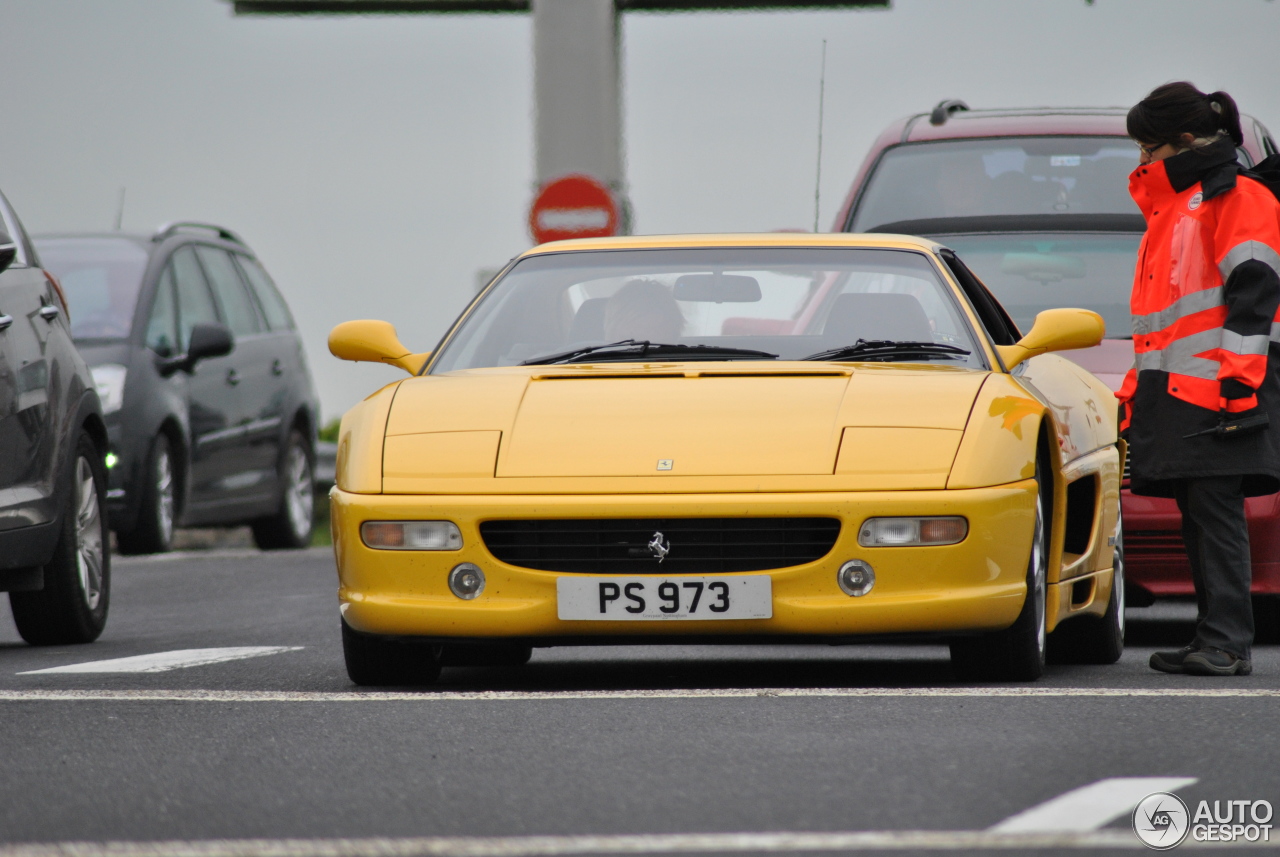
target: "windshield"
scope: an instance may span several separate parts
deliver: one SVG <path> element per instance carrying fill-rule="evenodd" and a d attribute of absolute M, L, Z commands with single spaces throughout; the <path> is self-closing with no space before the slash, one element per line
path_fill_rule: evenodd
<path fill-rule="evenodd" d="M 1108 338 L 1130 338 L 1131 332 L 1129 297 L 1131 291 L 1138 248 L 1142 237 L 1141 233 L 1049 234 L 1025 234 L 937 236 L 937 240 L 953 249 L 994 294 L 1022 331 L 1030 330 L 1036 314 L 1049 308 L 1078 307 L 1089 309 L 1104 317 Z"/>
<path fill-rule="evenodd" d="M 1009 138 L 913 143 L 888 149 L 876 165 L 859 200 L 848 231 L 863 232 L 897 222 L 941 217 L 1046 214 L 1140 214 L 1128 191 L 1128 174 L 1137 166 L 1139 151 L 1126 137 L 1015 137 Z"/>
<path fill-rule="evenodd" d="M 983 365 L 964 318 L 930 260 L 919 252 L 853 248 L 713 248 L 705 249 L 597 251 L 540 255 L 523 259 L 486 294 L 444 345 L 431 373 L 526 363 L 577 362 L 642 362 L 721 359 L 798 359 L 865 340 L 946 343 L 957 349 L 917 349 L 883 357 L 904 362 L 927 362 L 978 367 Z M 664 348 L 625 346 L 589 351 L 594 346 L 627 341 L 663 344 Z M 584 355 L 565 357 L 576 349 L 588 349 Z"/>
<path fill-rule="evenodd" d="M 122 339 L 129 335 L 138 293 L 148 257 L 146 251 L 131 240 L 119 238 L 36 239 L 37 251 L 44 266 L 59 279 L 67 296 L 72 339 Z"/>

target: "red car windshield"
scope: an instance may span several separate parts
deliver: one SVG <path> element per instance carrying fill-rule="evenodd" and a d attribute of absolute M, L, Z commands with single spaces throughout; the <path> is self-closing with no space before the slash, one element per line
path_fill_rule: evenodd
<path fill-rule="evenodd" d="M 1016 137 L 912 143 L 887 149 L 871 173 L 847 231 L 866 232 L 899 222 L 938 218 L 1014 215 L 1098 214 L 1140 214 L 1128 193 L 1128 174 L 1137 166 L 1139 151 L 1126 137 Z"/>

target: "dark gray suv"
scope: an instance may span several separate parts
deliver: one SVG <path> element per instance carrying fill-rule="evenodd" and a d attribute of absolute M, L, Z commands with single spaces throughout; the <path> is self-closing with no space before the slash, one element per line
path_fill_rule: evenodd
<path fill-rule="evenodd" d="M 110 585 L 104 458 L 107 452 L 107 431 L 89 370 L 74 346 L 68 330 L 66 302 L 55 280 L 42 270 L 36 251 L 8 202 L 0 194 L 0 591 L 9 591 L 14 621 L 22 637 L 31 644 L 87 643 L 99 637 L 106 623 Z"/>
<path fill-rule="evenodd" d="M 146 237 L 116 233 L 36 237 L 35 245 L 43 261 L 60 280 L 72 307 L 71 334 L 91 368 L 103 409 L 110 441 L 107 504 L 120 549 L 131 554 L 169 550 L 175 526 L 226 526 L 251 524 L 256 544 L 265 549 L 306 547 L 311 537 L 317 399 L 291 315 L 274 284 L 245 242 L 229 229 L 199 223 L 173 223 Z"/>

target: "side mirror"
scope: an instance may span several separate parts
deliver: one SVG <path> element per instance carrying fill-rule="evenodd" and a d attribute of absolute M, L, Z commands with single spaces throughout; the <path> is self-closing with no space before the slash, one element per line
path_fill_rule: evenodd
<path fill-rule="evenodd" d="M 5 232 L 0 229 L 0 272 L 2 272 L 10 266 L 16 258 L 17 254 L 17 248 L 16 241 Z"/>
<path fill-rule="evenodd" d="M 1019 342 L 1011 346 L 996 346 L 1007 368 L 1011 370 L 1020 363 L 1032 357 L 1049 352 L 1088 348 L 1098 345 L 1105 334 L 1105 323 L 1099 314 L 1085 309 L 1063 308 L 1043 311 L 1037 315 L 1032 328 Z"/>
<path fill-rule="evenodd" d="M 394 326 L 388 322 L 377 320 L 355 320 L 342 323 L 332 329 L 328 339 L 329 350 L 336 358 L 360 362 L 380 362 L 396 366 L 413 375 L 420 371 L 432 352 L 412 353 L 399 340 Z"/>
<path fill-rule="evenodd" d="M 201 323 L 193 326 L 190 335 L 186 354 L 169 357 L 157 356 L 156 364 L 162 376 L 167 377 L 181 370 L 191 373 L 199 360 L 230 354 L 234 348 L 234 338 L 226 326 L 216 323 Z"/>

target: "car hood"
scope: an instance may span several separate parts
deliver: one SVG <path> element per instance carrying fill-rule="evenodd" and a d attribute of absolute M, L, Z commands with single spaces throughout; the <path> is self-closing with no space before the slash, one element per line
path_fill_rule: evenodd
<path fill-rule="evenodd" d="M 583 486 L 605 479 L 626 481 L 628 490 L 702 490 L 712 478 L 760 486 L 842 476 L 846 488 L 942 488 L 976 395 L 987 373 L 950 367 L 878 365 L 851 366 L 774 363 L 601 365 L 477 370 L 411 379 L 400 384 L 389 414 L 384 451 L 384 492 L 446 490 L 450 481 L 460 480 L 481 491 L 481 479 L 521 491 L 519 483 L 562 479 Z"/>
<path fill-rule="evenodd" d="M 1085 349 L 1061 352 L 1062 357 L 1075 363 L 1093 374 L 1114 392 L 1119 390 L 1128 371 L 1134 364 L 1134 352 L 1132 339 L 1104 339 L 1099 345 Z"/>

